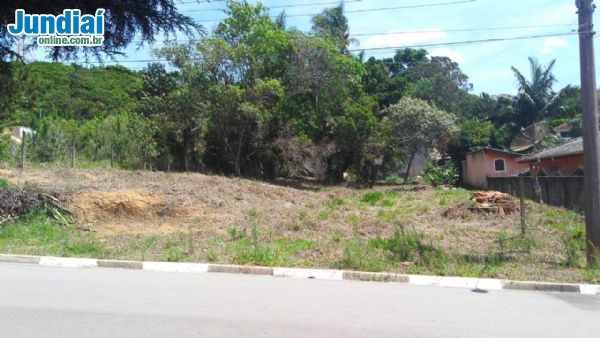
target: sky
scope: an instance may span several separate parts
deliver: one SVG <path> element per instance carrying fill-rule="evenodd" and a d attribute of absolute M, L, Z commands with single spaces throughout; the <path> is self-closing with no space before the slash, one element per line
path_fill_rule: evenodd
<path fill-rule="evenodd" d="M 394 0 L 346 0 L 345 8 L 350 28 L 350 34 L 360 41 L 359 45 L 351 46 L 352 51 L 367 48 L 366 56 L 384 57 L 393 55 L 394 49 L 376 50 L 372 48 L 395 47 L 410 47 L 437 44 L 426 48 L 431 55 L 449 57 L 458 63 L 473 85 L 473 93 L 514 94 L 517 90 L 516 80 L 511 70 L 512 65 L 529 77 L 528 56 L 536 57 L 544 66 L 556 58 L 554 73 L 557 79 L 555 91 L 567 85 L 576 85 L 580 84 L 578 38 L 574 33 L 577 28 L 577 18 L 575 0 Z M 270 13 L 274 16 L 285 8 L 287 16 L 287 25 L 308 32 L 311 26 L 309 14 L 320 13 L 324 8 L 333 6 L 334 0 L 263 0 L 263 4 L 268 7 L 272 6 Z M 220 9 L 224 8 L 223 1 L 198 3 L 188 0 L 178 5 L 179 11 L 193 18 L 210 30 L 217 24 L 213 21 L 226 17 Z M 161 47 L 161 42 L 140 48 L 132 46 L 125 51 L 127 55 L 123 60 L 141 60 L 153 58 L 151 49 Z M 438 44 L 477 40 L 511 38 L 571 33 L 567 35 L 507 41 L 444 46 Z M 123 62 L 124 66 L 139 70 L 144 68 L 145 62 Z M 596 53 L 596 63 L 600 62 L 600 53 Z M 274 7 L 296 5 L 295 7 Z M 388 8 L 382 11 L 372 9 Z M 406 7 L 396 9 L 391 7 Z M 423 7 L 407 8 L 411 6 Z"/>

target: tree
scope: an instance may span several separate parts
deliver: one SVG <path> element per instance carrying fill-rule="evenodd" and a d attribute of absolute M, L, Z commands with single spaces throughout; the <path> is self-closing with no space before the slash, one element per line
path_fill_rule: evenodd
<path fill-rule="evenodd" d="M 379 60 L 371 56 L 364 65 L 366 69 L 366 73 L 363 79 L 364 88 L 365 92 L 372 96 L 378 103 L 380 109 L 384 109 L 390 105 L 396 103 L 405 95 L 409 85 L 407 78 L 397 71 L 398 67 L 391 59 Z"/>
<path fill-rule="evenodd" d="M 156 154 L 156 148 L 154 139 L 155 127 L 149 119 L 135 113 L 129 113 L 123 112 L 102 119 L 97 125 L 98 142 L 102 150 L 104 157 L 110 158 L 111 168 L 118 164 L 126 168 L 142 168 L 146 169 L 149 162 Z"/>
<path fill-rule="evenodd" d="M 555 59 L 545 67 L 539 64 L 537 58 L 529 57 L 530 71 L 530 78 L 529 80 L 518 70 L 514 67 L 511 68 L 518 82 L 519 90 L 515 103 L 516 109 L 519 114 L 519 121 L 522 127 L 541 121 L 547 117 L 549 108 L 555 103 L 557 96 L 552 87 L 556 80 L 552 72 L 555 63 Z"/>
<path fill-rule="evenodd" d="M 104 45 L 97 47 L 60 46 L 47 48 L 49 56 L 54 60 L 65 59 L 74 59 L 82 55 L 86 58 L 91 56 L 101 59 L 105 56 L 111 57 L 122 54 L 122 50 L 136 39 L 149 43 L 154 42 L 157 36 L 172 35 L 178 32 L 183 32 L 189 36 L 203 32 L 202 26 L 197 23 L 191 18 L 179 13 L 175 0 L 138 0 L 106 1 L 100 2 L 80 0 L 59 0 L 57 1 L 7 1 L 0 3 L 0 24 L 4 27 L 14 21 L 14 14 L 16 9 L 24 9 L 26 13 L 49 14 L 57 15 L 62 13 L 64 9 L 75 8 L 80 9 L 82 14 L 94 14 L 97 8 L 105 8 L 105 34 Z M 16 48 L 19 37 L 11 35 L 3 28 L 0 32 L 0 61 L 8 58 L 19 59 L 20 55 L 16 52 Z"/>
<path fill-rule="evenodd" d="M 387 108 L 385 112 L 390 129 L 391 144 L 397 145 L 405 151 L 409 156 L 405 181 L 408 177 L 409 169 L 416 154 L 421 148 L 428 149 L 433 146 L 443 146 L 441 141 L 445 135 L 452 133 L 456 130 L 454 115 L 440 109 L 433 107 L 423 100 L 409 97 L 404 97 L 397 103 Z"/>
<path fill-rule="evenodd" d="M 414 63 L 409 64 L 404 73 L 411 84 L 411 88 L 409 92 L 414 96 L 424 100 L 445 110 L 457 114 L 460 112 L 468 99 L 468 92 L 472 89 L 472 85 L 468 80 L 468 76 L 463 73 L 458 64 L 447 57 L 432 57 L 429 59 L 421 60 L 417 59 Z"/>
<path fill-rule="evenodd" d="M 207 85 L 203 75 L 192 63 L 188 62 L 189 56 L 189 46 L 166 48 L 160 53 L 168 57 L 174 58 L 174 66 L 178 67 L 178 73 L 168 73 L 162 65 L 153 65 L 144 71 L 145 82 L 143 95 L 138 110 L 146 116 L 150 117 L 156 124 L 162 126 L 159 136 L 160 144 L 159 150 L 163 159 L 162 169 L 171 169 L 171 156 L 175 156 L 179 167 L 186 171 L 198 168 L 202 154 L 209 112 L 207 107 L 206 96 Z"/>
<path fill-rule="evenodd" d="M 471 118 L 459 124 L 458 129 L 459 131 L 448 140 L 448 153 L 452 159 L 455 165 L 455 167 L 460 168 L 460 163 L 466 159 L 466 154 L 477 148 L 487 147 L 491 145 L 495 128 L 491 122 L 487 121 L 481 121 L 475 118 Z"/>
<path fill-rule="evenodd" d="M 313 26 L 312 27 L 313 32 L 318 36 L 331 40 L 338 49 L 340 53 L 349 54 L 348 46 L 352 44 L 358 44 L 358 40 L 350 37 L 348 21 L 344 13 L 344 4 L 340 2 L 340 5 L 332 8 L 325 9 L 322 13 L 315 16 L 312 19 Z"/>

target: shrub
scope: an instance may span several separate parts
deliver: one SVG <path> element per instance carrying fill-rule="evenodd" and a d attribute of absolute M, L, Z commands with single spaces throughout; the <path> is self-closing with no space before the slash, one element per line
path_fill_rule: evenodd
<path fill-rule="evenodd" d="M 390 175 L 392 176 L 387 176 L 385 180 L 386 184 L 393 185 L 401 185 L 404 181 L 404 179 L 400 177 L 395 175 Z"/>
<path fill-rule="evenodd" d="M 456 185 L 459 177 L 459 173 L 457 169 L 450 165 L 440 168 L 435 167 L 429 162 L 424 171 L 424 177 L 426 181 L 435 187 L 440 186 L 451 186 Z"/>

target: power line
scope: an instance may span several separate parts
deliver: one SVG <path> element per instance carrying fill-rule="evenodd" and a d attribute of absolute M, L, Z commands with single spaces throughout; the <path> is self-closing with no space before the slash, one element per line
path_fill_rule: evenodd
<path fill-rule="evenodd" d="M 548 28 L 570 27 L 575 25 L 569 24 L 558 24 L 554 25 L 532 25 L 510 26 L 491 27 L 471 28 L 443 29 L 419 29 L 403 31 L 372 33 L 364 33 L 350 34 L 350 37 L 375 36 L 382 35 L 393 35 L 416 34 L 426 33 L 465 32 L 494 31 L 525 29 Z M 161 40 L 155 40 L 155 42 L 189 42 L 200 41 L 197 39 L 165 39 Z M 142 40 L 135 40 L 134 42 L 138 43 L 143 42 Z M 311 32 L 302 32 L 308 34 Z"/>
<path fill-rule="evenodd" d="M 409 48 L 421 48 L 434 47 L 451 46 L 475 44 L 486 43 L 521 40 L 534 39 L 549 37 L 556 37 L 561 36 L 576 35 L 576 32 L 567 32 L 565 33 L 559 33 L 536 35 L 501 38 L 494 38 L 474 40 L 459 41 L 440 43 L 422 44 L 398 46 L 365 48 L 359 49 L 352 49 L 351 52 L 374 51 L 372 54 L 379 52 L 389 52 L 389 50 L 399 50 Z M 118 63 L 165 62 L 169 62 L 172 60 L 166 59 L 141 59 L 139 60 L 101 61 L 88 62 L 94 64 L 113 63 L 120 64 Z M 192 58 L 188 60 L 196 61 L 205 60 L 209 58 Z"/>
<path fill-rule="evenodd" d="M 414 5 L 410 5 L 391 7 L 385 7 L 365 9 L 355 10 L 346 10 L 345 14 L 359 13 L 390 10 L 409 9 L 442 6 L 446 6 L 460 4 L 471 3 L 479 0 L 461 0 L 459 1 L 455 1 L 443 2 L 424 4 Z M 312 13 L 308 14 L 296 14 L 286 15 L 286 17 L 306 17 L 318 15 L 322 13 Z M 204 20 L 197 20 L 196 22 L 200 23 L 205 22 L 219 22 L 227 18 L 222 19 Z M 275 16 L 271 16 L 271 18 L 276 18 Z M 186 12 L 185 10 L 180 12 Z"/>
<path fill-rule="evenodd" d="M 524 29 L 546 28 L 559 27 L 565 27 L 576 26 L 573 24 L 556 24 L 554 25 L 535 25 L 513 26 L 496 27 L 472 28 L 449 29 L 425 30 L 399 31 L 392 32 L 372 33 L 365 33 L 351 34 L 352 37 L 368 36 L 385 35 L 393 35 L 426 33 L 449 32 L 467 32 L 490 31 Z"/>
<path fill-rule="evenodd" d="M 196 4 L 211 3 L 220 2 L 224 2 L 227 0 L 211 0 L 197 1 L 193 0 L 195 1 L 182 1 L 181 4 L 188 4 L 192 3 Z"/>
<path fill-rule="evenodd" d="M 265 6 L 268 9 L 291 8 L 302 7 L 307 7 L 325 5 L 336 5 L 341 2 L 338 1 L 328 2 L 315 2 L 304 4 L 289 4 L 285 5 Z M 189 10 L 179 10 L 182 12 L 222 12 L 226 9 L 191 9 Z M 361 2 L 364 0 L 348 0 L 343 3 L 350 3 Z"/>
<path fill-rule="evenodd" d="M 449 2 L 435 3 L 415 5 L 409 5 L 393 7 L 377 8 L 368 9 L 346 10 L 345 13 L 358 13 L 375 11 L 394 10 L 400 9 L 421 8 L 426 7 L 445 6 L 458 4 L 462 4 L 475 2 L 478 0 L 462 0 L 458 1 L 453 1 Z"/>
<path fill-rule="evenodd" d="M 577 32 L 569 32 L 565 33 L 558 33 L 538 35 L 525 36 L 505 38 L 494 38 L 474 40 L 461 41 L 441 43 L 423 44 L 407 46 L 374 47 L 372 48 L 355 49 L 349 50 L 352 52 L 373 51 L 377 51 L 384 52 L 388 50 L 394 50 L 408 48 L 417 48 L 438 47 L 451 46 L 464 45 L 495 42 L 510 41 L 532 39 L 573 35 L 577 35 Z"/>

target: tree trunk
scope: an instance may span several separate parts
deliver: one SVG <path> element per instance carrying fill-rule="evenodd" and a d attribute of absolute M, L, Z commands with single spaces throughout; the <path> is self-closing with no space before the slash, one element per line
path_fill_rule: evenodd
<path fill-rule="evenodd" d="M 71 145 L 71 149 L 70 160 L 71 168 L 75 168 L 75 164 L 76 148 L 76 142 L 73 141 Z"/>
<path fill-rule="evenodd" d="M 243 144 L 244 139 L 247 128 L 245 128 L 240 136 L 235 156 L 234 165 L 236 176 L 241 176 L 241 170 L 240 161 Z"/>
<path fill-rule="evenodd" d="M 409 161 L 405 175 L 403 184 L 407 184 L 407 183 L 412 165 L 415 156 L 418 151 L 418 150 L 412 153 Z"/>
<path fill-rule="evenodd" d="M 114 168 L 114 146 L 115 145 L 111 144 L 110 151 L 110 164 L 111 168 Z"/>
<path fill-rule="evenodd" d="M 184 168 L 185 172 L 189 172 L 190 168 L 190 133 L 188 130 L 184 130 L 183 141 L 184 152 L 183 156 Z"/>
<path fill-rule="evenodd" d="M 27 136 L 23 135 L 22 140 L 20 152 L 20 161 L 19 166 L 21 169 L 25 169 L 25 155 L 26 137 Z"/>

